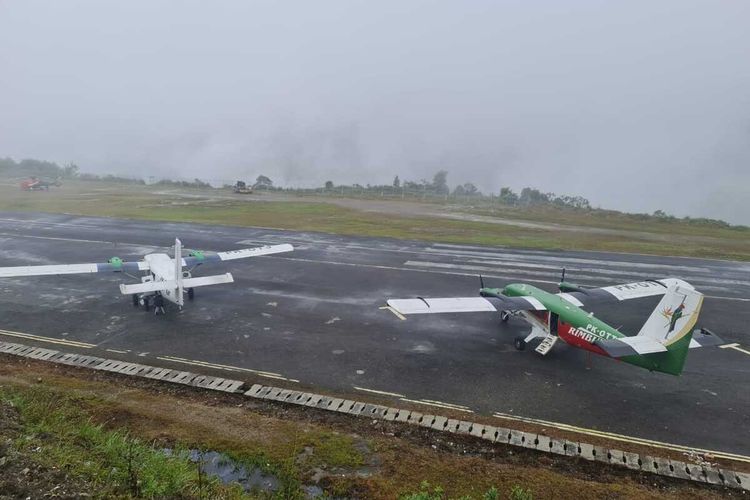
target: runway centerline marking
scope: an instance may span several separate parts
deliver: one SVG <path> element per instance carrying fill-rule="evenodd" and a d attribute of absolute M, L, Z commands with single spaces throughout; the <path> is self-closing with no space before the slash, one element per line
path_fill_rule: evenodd
<path fill-rule="evenodd" d="M 750 463 L 750 456 L 743 455 L 726 452 L 698 448 L 668 443 L 603 431 L 566 424 L 527 417 L 516 416 L 498 412 L 496 412 L 492 415 L 497 418 L 517 421 L 550 427 L 565 431 L 605 438 L 628 443 L 642 445 L 686 453 L 691 453 L 698 452 L 704 454 L 712 454 L 714 457 Z"/>
<path fill-rule="evenodd" d="M 728 344 L 720 346 L 718 347 L 723 349 L 730 348 L 748 355 L 750 355 L 750 351 L 749 351 L 745 349 L 741 348 L 739 343 L 731 343 L 733 344 Z"/>
<path fill-rule="evenodd" d="M 12 331 L 0 330 L 0 335 L 8 336 L 43 342 L 51 343 L 88 349 L 96 347 L 96 345 L 83 342 L 74 341 L 54 338 L 30 334 Z"/>
<path fill-rule="evenodd" d="M 401 394 L 390 392 L 371 389 L 355 386 L 352 387 L 356 390 L 357 390 L 376 394 L 396 397 L 401 398 L 406 397 L 402 394 Z"/>
<path fill-rule="evenodd" d="M 259 376 L 292 382 L 299 383 L 299 380 L 285 377 L 281 374 L 227 365 L 213 363 L 171 356 L 158 356 L 155 358 L 165 361 L 174 362 L 218 369 L 227 371 L 244 372 L 252 373 Z"/>

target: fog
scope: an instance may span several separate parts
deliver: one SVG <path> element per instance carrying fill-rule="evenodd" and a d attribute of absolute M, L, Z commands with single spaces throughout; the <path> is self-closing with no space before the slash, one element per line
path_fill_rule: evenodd
<path fill-rule="evenodd" d="M 332 179 L 335 183 L 390 183 L 395 175 L 411 180 L 430 179 L 438 169 L 448 169 L 450 185 L 471 181 L 486 193 L 526 186 L 589 198 L 594 206 L 644 212 L 660 209 L 678 215 L 707 216 L 750 225 L 750 2 L 739 1 L 545 1 L 530 2 L 380 1 L 258 2 L 242 1 L 44 2 L 16 0 L 0 2 L 0 156 L 76 162 L 86 172 L 230 180 L 266 174 L 278 184 L 314 187 Z"/>

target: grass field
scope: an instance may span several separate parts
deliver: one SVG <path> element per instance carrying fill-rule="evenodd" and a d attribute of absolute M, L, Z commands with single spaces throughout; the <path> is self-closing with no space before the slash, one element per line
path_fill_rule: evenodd
<path fill-rule="evenodd" d="M 369 206 L 365 199 L 359 209 L 323 200 L 290 197 L 273 201 L 258 195 L 242 196 L 219 190 L 183 190 L 166 193 L 154 187 L 96 182 L 68 182 L 63 187 L 45 192 L 22 192 L 11 182 L 0 186 L 0 211 L 35 211 L 154 220 L 192 222 L 316 231 L 348 235 L 362 235 L 442 242 L 544 249 L 607 251 L 742 260 L 750 260 L 750 230 L 746 228 L 730 228 L 709 224 L 692 223 L 676 220 L 639 219 L 633 216 L 594 212 L 558 211 L 548 209 L 527 210 L 479 207 L 442 207 L 444 214 L 424 215 L 419 204 L 401 203 L 399 212 L 384 212 Z M 524 227 L 507 221 L 519 220 L 543 223 L 538 227 Z M 472 215 L 480 215 L 482 220 L 470 220 Z"/>

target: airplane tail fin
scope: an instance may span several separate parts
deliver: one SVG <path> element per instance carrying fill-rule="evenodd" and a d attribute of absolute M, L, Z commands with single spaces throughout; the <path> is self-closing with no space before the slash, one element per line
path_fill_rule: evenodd
<path fill-rule="evenodd" d="M 693 336 L 693 330 L 698 319 L 703 300 L 703 295 L 691 287 L 678 284 L 669 287 L 668 291 L 642 327 L 636 338 L 643 337 L 659 342 L 666 348 L 666 352 L 661 352 L 645 355 L 657 364 L 657 370 L 675 375 L 679 375 L 682 371 Z"/>
<path fill-rule="evenodd" d="M 690 287 L 677 284 L 670 287 L 639 332 L 637 336 L 644 336 L 659 341 L 667 347 L 676 342 L 689 331 L 690 331 L 697 321 L 703 301 L 703 294 Z"/>
<path fill-rule="evenodd" d="M 184 306 L 183 285 L 182 260 L 182 252 L 181 241 L 177 238 L 175 239 L 174 256 L 175 271 L 176 293 L 176 301 L 179 306 Z"/>

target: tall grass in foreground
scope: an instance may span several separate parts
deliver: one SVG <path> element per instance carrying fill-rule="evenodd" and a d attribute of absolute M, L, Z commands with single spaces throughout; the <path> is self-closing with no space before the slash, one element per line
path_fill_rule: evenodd
<path fill-rule="evenodd" d="M 102 425 L 92 422 L 85 410 L 90 403 L 85 400 L 62 396 L 40 386 L 22 390 L 0 389 L 0 400 L 10 403 L 19 410 L 22 428 L 21 435 L 15 439 L 13 447 L 44 466 L 55 467 L 87 483 L 96 497 L 111 497 L 162 498 L 171 497 L 235 499 L 245 497 L 239 485 L 229 486 L 221 484 L 219 480 L 200 473 L 198 465 L 189 460 L 188 449 L 177 448 L 170 454 L 122 431 L 105 429 Z"/>

